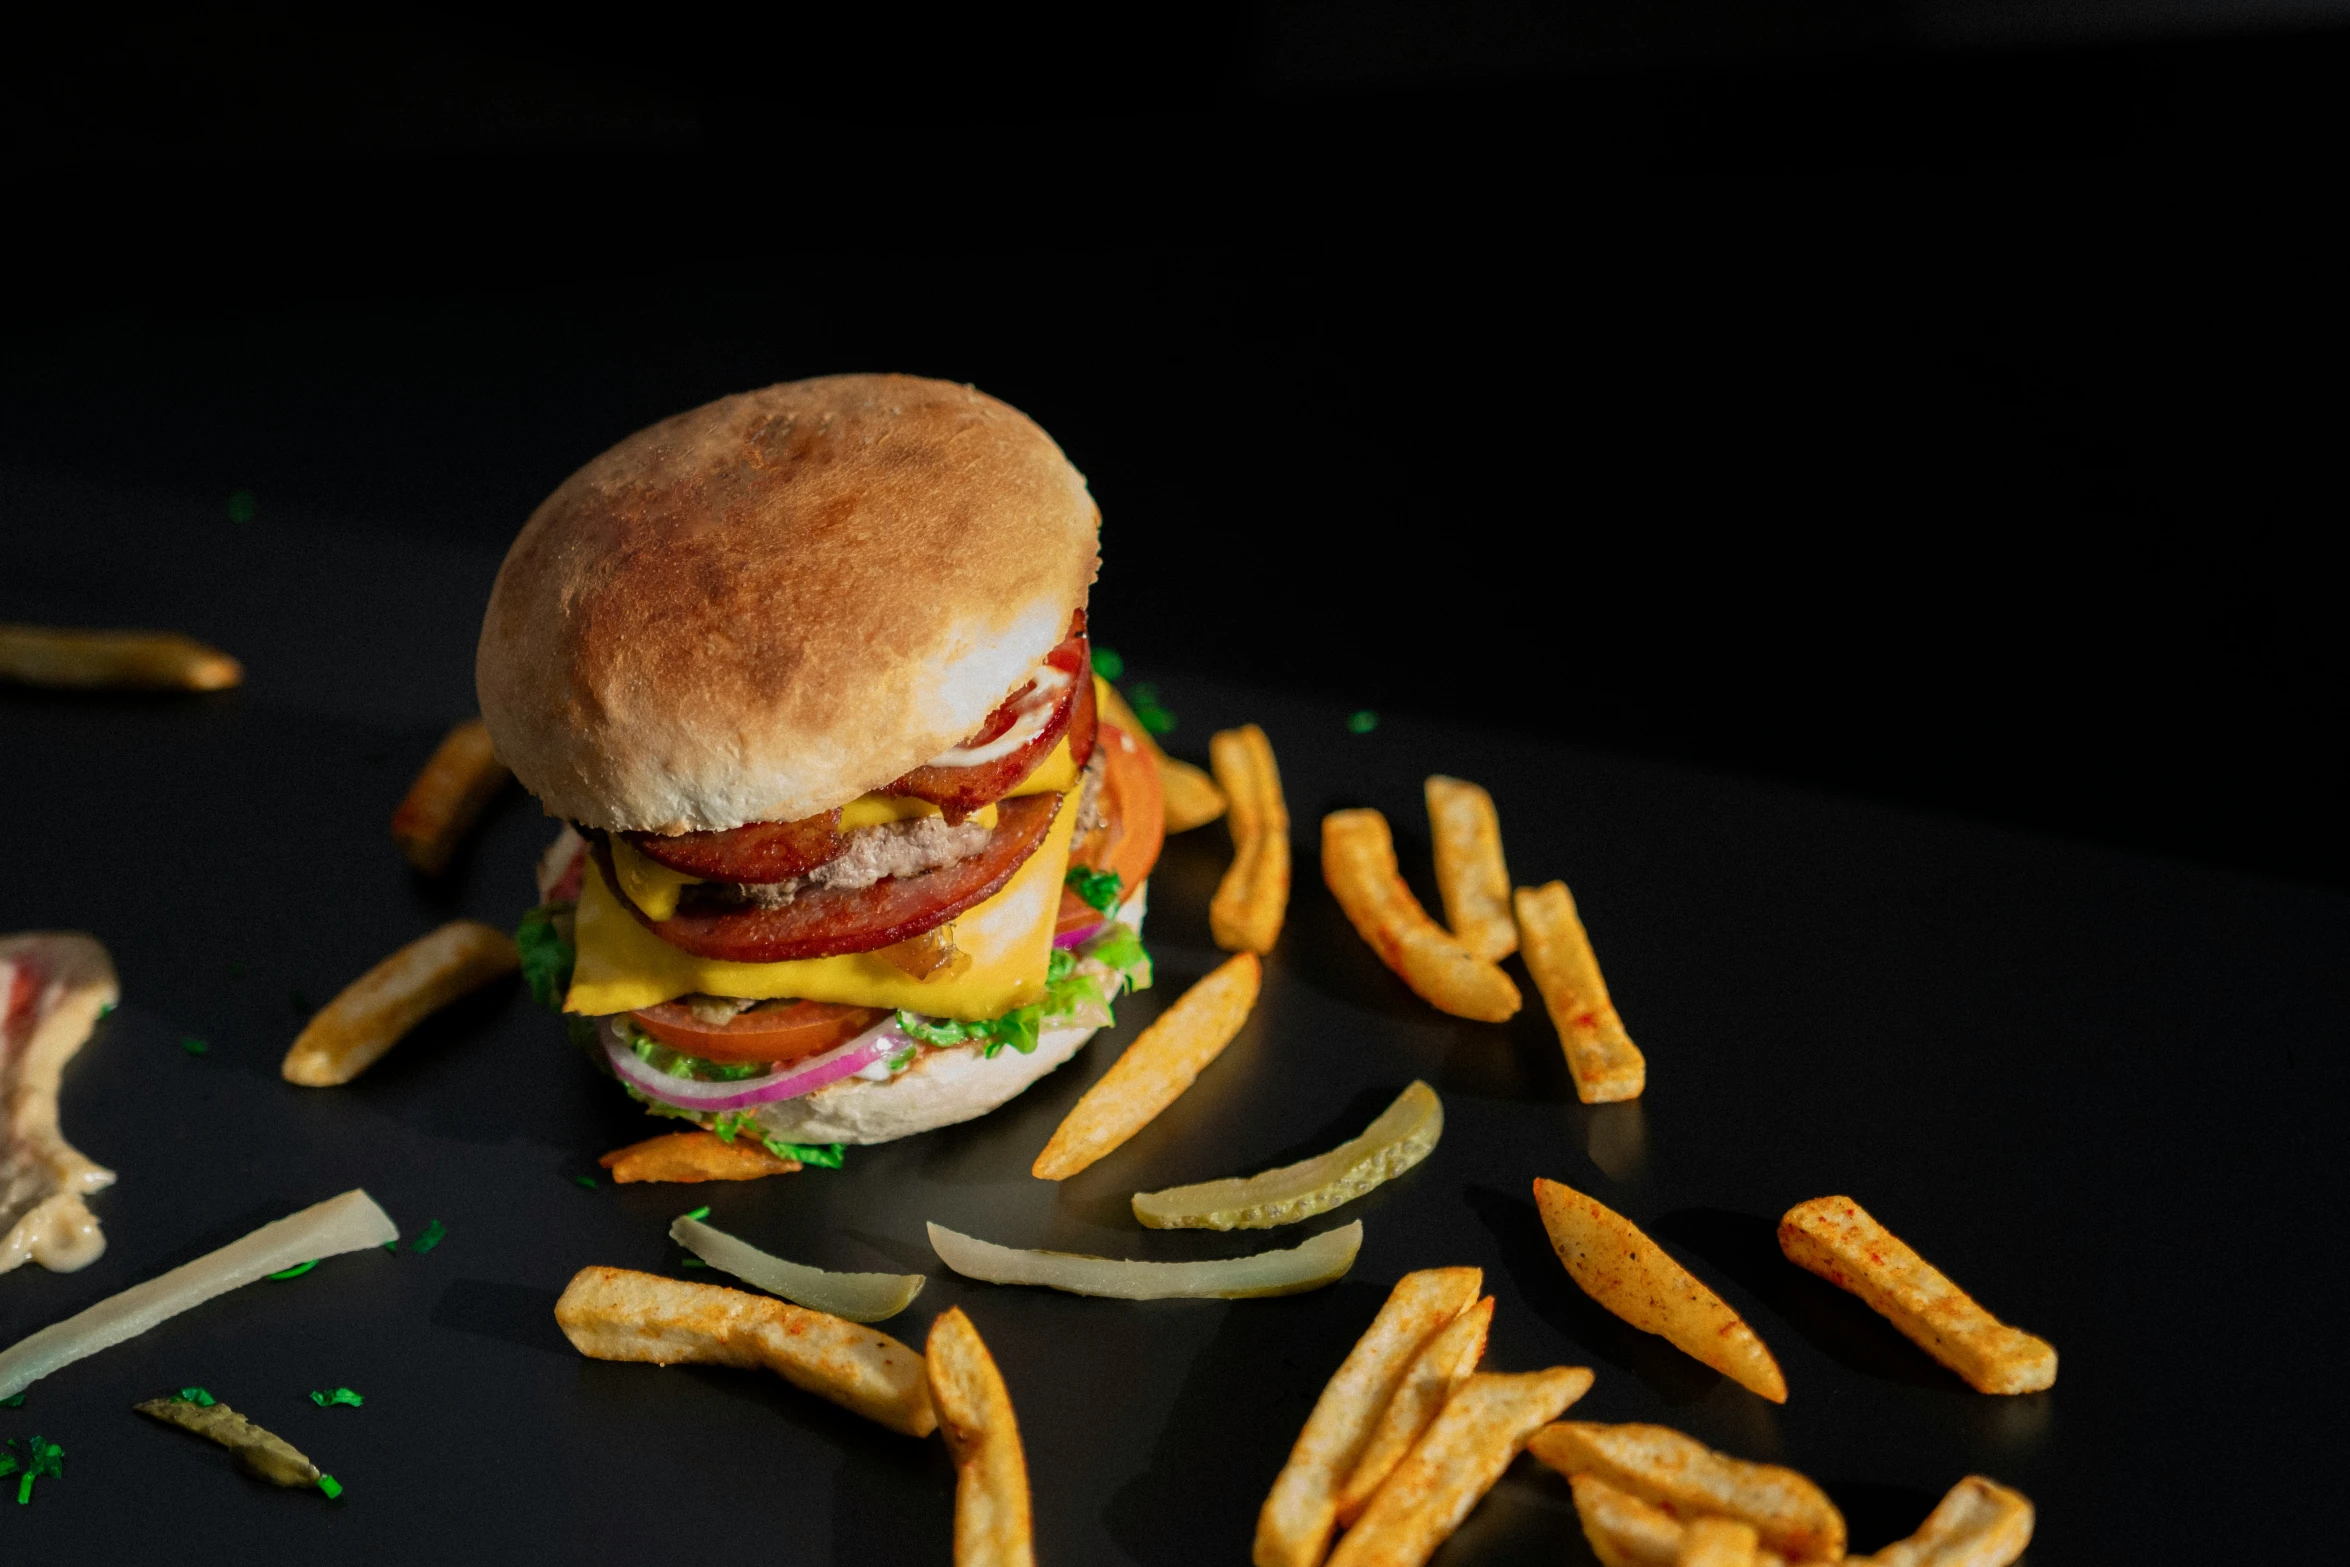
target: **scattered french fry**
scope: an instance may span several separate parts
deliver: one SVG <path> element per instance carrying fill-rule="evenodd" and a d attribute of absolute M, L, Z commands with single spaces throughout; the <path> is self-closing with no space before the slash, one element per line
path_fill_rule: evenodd
<path fill-rule="evenodd" d="M 1496 965 L 1475 955 L 1428 916 L 1401 878 L 1387 821 L 1376 809 L 1352 809 L 1330 813 L 1322 823 L 1322 867 L 1325 880 L 1354 927 L 1385 963 L 1429 1003 L 1453 1015 L 1489 1022 L 1503 1021 L 1517 1013 L 1523 1001 L 1513 981 Z"/>
<path fill-rule="evenodd" d="M 1607 1483 L 1596 1474 L 1584 1473 L 1570 1477 L 1571 1488 L 1587 1541 L 1603 1567 L 1677 1567 L 1686 1532 L 1682 1521 L 1663 1509 Z M 1753 1555 L 1754 1567 L 1787 1567 L 1782 1558 L 1767 1548 L 1758 1548 Z"/>
<path fill-rule="evenodd" d="M 1283 925 L 1290 888 L 1289 818 L 1272 749 L 1262 729 L 1252 724 L 1216 733 L 1211 740 L 1211 763 L 1217 783 L 1227 798 L 1235 855 L 1210 903 L 1210 925 L 1215 942 L 1227 951 L 1270 952 Z"/>
<path fill-rule="evenodd" d="M 2022 1554 L 2032 1538 L 2035 1519 L 2032 1505 L 2022 1494 L 1980 1476 L 1970 1476 L 1951 1489 L 1914 1535 L 1865 1558 L 1848 1558 L 1861 1567 L 2006 1567 Z"/>
<path fill-rule="evenodd" d="M 1593 1383 L 1593 1372 L 1583 1367 L 1558 1367 L 1524 1374 L 1478 1373 L 1453 1394 L 1426 1433 L 1387 1479 L 1329 1558 L 1329 1567 L 1420 1567 L 1461 1523 L 1517 1455 L 1530 1435 L 1583 1395 Z"/>
<path fill-rule="evenodd" d="M 1676 1567 L 1755 1567 L 1758 1554 L 1758 1537 L 1753 1525 L 1717 1517 L 1699 1517 L 1684 1525 L 1676 1559 Z"/>
<path fill-rule="evenodd" d="M 1432 834 L 1436 875 L 1447 924 L 1457 940 L 1475 957 L 1494 963 L 1517 949 L 1520 940 L 1511 909 L 1510 883 L 1502 850 L 1497 812 L 1489 792 L 1478 785 L 1442 775 L 1432 775 L 1424 783 Z"/>
<path fill-rule="evenodd" d="M 739 1136 L 730 1143 L 703 1129 L 662 1135 L 606 1153 L 599 1161 L 618 1184 L 645 1182 L 694 1183 L 717 1180 L 746 1180 L 799 1171 L 800 1161 L 777 1156 L 751 1137 Z"/>
<path fill-rule="evenodd" d="M 1124 1143 L 1177 1099 L 1236 1036 L 1252 1009 L 1261 985 L 1261 962 L 1252 952 L 1237 953 L 1194 985 L 1148 1026 L 1069 1112 L 1031 1167 L 1036 1178 L 1059 1181 L 1074 1176 Z"/>
<path fill-rule="evenodd" d="M 1554 1248 L 1571 1277 L 1595 1301 L 1635 1327 L 1657 1335 L 1767 1400 L 1783 1404 L 1788 1394 L 1783 1374 L 1767 1347 L 1733 1308 L 1673 1259 L 1627 1219 L 1588 1196 L 1556 1182 L 1538 1178 L 1533 1183 L 1536 1202 Z"/>
<path fill-rule="evenodd" d="M 1466 1267 L 1415 1271 L 1404 1276 L 1319 1396 L 1261 1510 L 1252 1550 L 1253 1567 L 1318 1567 L 1336 1527 L 1339 1489 L 1355 1468 L 1392 1397 L 1428 1340 L 1477 1302 L 1482 1284 L 1481 1269 Z"/>
<path fill-rule="evenodd" d="M 65 688 L 172 689 L 210 691 L 238 686 L 244 677 L 241 663 L 227 654 L 178 633 L 143 631 L 94 631 L 21 624 L 0 624 L 0 678 L 30 685 Z"/>
<path fill-rule="evenodd" d="M 592 1359 L 658 1364 L 693 1363 L 771 1370 L 796 1386 L 903 1434 L 924 1437 L 937 1427 L 923 1356 L 886 1334 L 836 1317 L 747 1292 L 610 1267 L 589 1266 L 574 1276 L 555 1307 L 556 1322 L 576 1349 Z"/>
<path fill-rule="evenodd" d="M 1855 1295 L 1979 1392 L 2005 1394 L 2039 1391 L 2054 1384 L 2058 1353 L 2047 1341 L 2002 1323 L 1847 1196 L 1813 1199 L 1788 1210 L 1777 1230 L 1781 1247 L 1788 1259 Z"/>
<path fill-rule="evenodd" d="M 1487 1341 L 1495 1300 L 1488 1295 L 1439 1330 L 1421 1349 L 1389 1400 L 1351 1473 L 1339 1489 L 1337 1517 L 1342 1525 L 1353 1525 L 1380 1486 L 1433 1422 L 1451 1396 L 1474 1373 Z"/>
<path fill-rule="evenodd" d="M 362 1073 L 426 1016 L 519 967 L 519 955 L 512 939 L 503 932 L 477 921 L 454 921 L 396 951 L 346 988 L 305 1026 L 280 1065 L 284 1080 L 306 1086 L 332 1086 L 347 1083 Z"/>
<path fill-rule="evenodd" d="M 1031 1507 L 1025 1458 L 1008 1390 L 986 1346 L 964 1312 L 956 1306 L 939 1315 L 930 1330 L 926 1354 L 930 1390 L 942 1433 L 957 1466 L 953 1559 L 956 1567 L 1029 1567 L 1033 1562 Z"/>
<path fill-rule="evenodd" d="M 1561 1040 L 1579 1099 L 1588 1105 L 1637 1098 L 1645 1089 L 1645 1058 L 1627 1034 L 1612 1003 L 1571 895 L 1563 882 L 1554 881 L 1540 888 L 1519 888 L 1515 894 L 1517 925 L 1523 944 L 1523 956 Z"/>
<path fill-rule="evenodd" d="M 1120 694 L 1106 681 L 1099 681 L 1097 691 L 1102 718 L 1137 738 L 1150 752 L 1160 777 L 1164 830 L 1169 833 L 1185 832 L 1225 815 L 1228 806 L 1224 795 L 1207 773 L 1195 766 L 1168 755 Z"/>
<path fill-rule="evenodd" d="M 1543 1464 L 1569 1477 L 1587 1474 L 1684 1518 L 1710 1514 L 1753 1525 L 1763 1543 L 1792 1561 L 1835 1562 L 1843 1557 L 1847 1540 L 1845 1519 L 1825 1492 L 1801 1473 L 1783 1467 L 1740 1460 L 1713 1451 L 1679 1431 L 1656 1425 L 1562 1422 L 1545 1428 L 1531 1439 L 1528 1450 Z"/>
<path fill-rule="evenodd" d="M 492 798 L 513 775 L 495 755 L 486 725 L 476 718 L 452 728 L 437 748 L 390 819 L 392 835 L 407 860 L 425 875 L 438 877 L 447 869 L 458 844 Z"/>

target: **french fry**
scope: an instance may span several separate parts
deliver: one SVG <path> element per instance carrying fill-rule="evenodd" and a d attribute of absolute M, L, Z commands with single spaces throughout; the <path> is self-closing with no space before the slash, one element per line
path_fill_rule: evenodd
<path fill-rule="evenodd" d="M 1699 1517 L 1684 1525 L 1676 1557 L 1676 1567 L 1755 1567 L 1758 1553 L 1758 1532 L 1748 1523 L 1716 1517 Z"/>
<path fill-rule="evenodd" d="M 1478 1373 L 1453 1394 L 1424 1436 L 1385 1481 L 1330 1557 L 1329 1567 L 1420 1567 L 1459 1525 L 1519 1453 L 1530 1434 L 1582 1396 L 1594 1380 L 1588 1367 L 1558 1367 L 1524 1374 Z"/>
<path fill-rule="evenodd" d="M 609 1152 L 598 1161 L 619 1184 L 646 1182 L 695 1183 L 716 1180 L 746 1180 L 800 1170 L 799 1160 L 779 1157 L 751 1138 L 741 1137 L 730 1143 L 703 1129 L 662 1135 Z"/>
<path fill-rule="evenodd" d="M 458 844 L 492 798 L 513 775 L 495 755 L 486 725 L 476 718 L 452 728 L 423 767 L 390 820 L 392 836 L 409 862 L 427 876 L 437 877 L 446 870 Z"/>
<path fill-rule="evenodd" d="M 87 689 L 96 688 L 218 690 L 241 685 L 244 669 L 234 657 L 175 632 L 81 630 L 22 624 L 0 624 L 0 679 L 38 686 Z"/>
<path fill-rule="evenodd" d="M 794 1385 L 905 1435 L 924 1437 L 937 1427 L 923 1355 L 877 1330 L 767 1296 L 610 1267 L 590 1266 L 576 1274 L 555 1306 L 556 1322 L 576 1349 L 592 1359 L 660 1364 L 693 1363 L 771 1370 Z"/>
<path fill-rule="evenodd" d="M 1337 1522 L 1339 1490 L 1364 1452 L 1396 1390 L 1426 1343 L 1477 1301 L 1483 1280 L 1480 1268 L 1462 1267 L 1415 1271 L 1402 1278 L 1318 1398 L 1260 1512 L 1252 1553 L 1253 1567 L 1318 1567 Z"/>
<path fill-rule="evenodd" d="M 1565 883 L 1554 881 L 1540 888 L 1519 888 L 1514 898 L 1524 958 L 1561 1040 L 1579 1099 L 1587 1104 L 1636 1099 L 1645 1089 L 1645 1058 L 1627 1034 L 1607 992 L 1587 936 Z"/>
<path fill-rule="evenodd" d="M 1253 724 L 1213 735 L 1210 750 L 1213 773 L 1229 804 L 1229 824 L 1236 853 L 1209 905 L 1211 930 L 1217 945 L 1229 951 L 1270 952 L 1282 926 L 1290 889 L 1289 818 L 1272 749 L 1262 729 Z"/>
<path fill-rule="evenodd" d="M 1429 1003 L 1453 1015 L 1489 1022 L 1503 1021 L 1517 1013 L 1523 1001 L 1513 981 L 1493 963 L 1478 957 L 1428 916 L 1401 878 L 1387 820 L 1375 809 L 1352 809 L 1330 813 L 1322 823 L 1322 867 L 1325 880 L 1352 924 L 1388 967 Z"/>
<path fill-rule="evenodd" d="M 1813 1199 L 1788 1210 L 1777 1230 L 1781 1247 L 1788 1259 L 1855 1295 L 1980 1393 L 2011 1394 L 2043 1390 L 2057 1379 L 2057 1352 L 2047 1341 L 2002 1323 L 1847 1196 Z"/>
<path fill-rule="evenodd" d="M 1587 1473 L 1684 1519 L 1709 1514 L 1752 1524 L 1763 1543 L 1790 1560 L 1832 1562 L 1842 1559 L 1846 1544 L 1846 1521 L 1824 1491 L 1802 1474 L 1783 1467 L 1740 1460 L 1713 1451 L 1679 1431 L 1656 1425 L 1561 1422 L 1536 1433 L 1528 1449 L 1543 1464 L 1570 1478 Z"/>
<path fill-rule="evenodd" d="M 932 1400 L 957 1471 L 953 1559 L 957 1567 L 1029 1567 L 1033 1562 L 1031 1510 L 1025 1458 L 1007 1388 L 981 1337 L 960 1307 L 952 1307 L 935 1319 L 927 1343 L 927 1367 Z"/>
<path fill-rule="evenodd" d="M 1475 957 L 1494 963 L 1517 949 L 1520 940 L 1511 909 L 1510 883 L 1502 851 L 1497 813 L 1490 794 L 1478 785 L 1442 775 L 1430 775 L 1425 782 L 1425 797 L 1432 830 L 1436 876 L 1448 927 L 1459 942 Z"/>
<path fill-rule="evenodd" d="M 1670 1513 L 1608 1483 L 1595 1474 L 1583 1473 L 1569 1477 L 1574 1499 L 1587 1541 L 1603 1567 L 1677 1567 L 1686 1531 L 1684 1524 Z M 1787 1567 L 1783 1559 L 1766 1548 L 1757 1548 L 1753 1558 L 1755 1567 Z"/>
<path fill-rule="evenodd" d="M 1207 773 L 1194 765 L 1169 756 L 1113 685 L 1096 678 L 1101 718 L 1133 736 L 1146 747 L 1153 759 L 1160 777 L 1164 831 L 1171 833 L 1187 831 L 1225 815 L 1228 805 L 1224 795 Z"/>
<path fill-rule="evenodd" d="M 396 951 L 346 988 L 308 1023 L 280 1063 L 284 1080 L 306 1086 L 332 1086 L 347 1083 L 363 1072 L 426 1016 L 519 967 L 519 955 L 509 935 L 477 921 L 454 921 Z"/>
<path fill-rule="evenodd" d="M 1434 1334 L 1413 1360 L 1379 1418 L 1362 1453 L 1338 1493 L 1338 1518 L 1341 1524 L 1353 1525 L 1380 1486 L 1433 1422 L 1451 1396 L 1474 1372 L 1485 1347 L 1495 1303 L 1488 1295 Z"/>
<path fill-rule="evenodd" d="M 1124 1143 L 1176 1100 L 1231 1041 L 1249 1016 L 1261 984 L 1261 962 L 1253 953 L 1241 952 L 1223 963 L 1182 995 L 1144 1030 L 1069 1112 L 1031 1168 L 1036 1178 L 1057 1181 L 1074 1176 Z"/>
<path fill-rule="evenodd" d="M 2022 1554 L 2032 1538 L 2035 1519 L 2033 1505 L 2021 1494 L 1981 1476 L 1969 1476 L 1951 1489 L 1913 1536 L 1893 1544 L 1866 1558 L 1847 1558 L 1864 1567 L 2006 1567 Z"/>
<path fill-rule="evenodd" d="M 1767 1347 L 1731 1306 L 1676 1262 L 1628 1220 L 1588 1196 L 1559 1183 L 1539 1178 L 1533 1182 L 1537 1205 L 1554 1248 L 1573 1280 L 1595 1301 L 1636 1328 L 1656 1334 L 1770 1402 L 1785 1403 L 1787 1392 L 1783 1374 Z"/>

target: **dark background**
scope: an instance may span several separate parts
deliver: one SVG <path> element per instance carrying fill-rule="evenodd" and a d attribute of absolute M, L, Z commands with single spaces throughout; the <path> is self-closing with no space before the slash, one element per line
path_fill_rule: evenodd
<path fill-rule="evenodd" d="M 1279 680 L 1378 710 L 1420 710 L 2320 883 L 2344 880 L 2341 618 L 2319 548 L 2336 524 L 2345 339 L 2337 226 L 2350 43 L 2341 5 L 1516 5 L 1161 7 L 1131 15 L 844 19 L 821 9 L 650 11 L 627 21 L 410 7 L 332 22 L 250 7 L 191 22 L 121 13 L 19 33 L 3 85 L 12 266 L 0 376 L 0 462 L 219 503 L 250 490 L 265 517 L 478 543 L 502 540 L 564 473 L 626 431 L 714 395 L 809 372 L 888 367 L 971 380 L 1037 415 L 1090 476 L 1108 522 L 1096 626 L 1138 669 Z M 10 517 L 10 550 L 39 549 L 39 518 Z"/>

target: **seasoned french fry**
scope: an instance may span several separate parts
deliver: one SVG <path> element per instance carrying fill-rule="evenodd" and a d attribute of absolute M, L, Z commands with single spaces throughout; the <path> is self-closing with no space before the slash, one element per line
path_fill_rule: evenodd
<path fill-rule="evenodd" d="M 2033 1392 L 2052 1386 L 2057 1374 L 2057 1352 L 2047 1341 L 2002 1323 L 1847 1196 L 1813 1199 L 1788 1210 L 1777 1230 L 1781 1247 L 1788 1259 L 1854 1294 L 1979 1392 L 2002 1394 Z"/>
<path fill-rule="evenodd" d="M 1657 1335 L 1767 1400 L 1783 1404 L 1788 1396 L 1783 1374 L 1767 1347 L 1731 1306 L 1676 1262 L 1628 1220 L 1588 1196 L 1559 1183 L 1539 1178 L 1533 1182 L 1536 1202 L 1554 1248 L 1572 1278 L 1592 1299 L 1635 1327 Z"/>
<path fill-rule="evenodd" d="M 2025 1551 L 2034 1532 L 2034 1508 L 2022 1494 L 1980 1476 L 1970 1476 L 1951 1489 L 1914 1535 L 1865 1558 L 1847 1558 L 1861 1567 L 2006 1567 Z"/>
<path fill-rule="evenodd" d="M 460 840 L 512 774 L 495 755 L 486 725 L 477 718 L 452 728 L 420 772 L 391 818 L 391 834 L 408 861 L 427 876 L 438 876 L 446 870 Z"/>
<path fill-rule="evenodd" d="M 217 690 L 238 686 L 244 677 L 241 664 L 229 655 L 178 633 L 143 631 L 99 631 L 0 623 L 0 679 L 46 687 Z"/>
<path fill-rule="evenodd" d="M 961 1308 L 951 1307 L 934 1321 L 927 1343 L 926 1357 L 932 1400 L 957 1470 L 953 1560 L 957 1567 L 1031 1567 L 1033 1556 L 1030 1498 L 1025 1459 L 1008 1390 L 982 1339 Z"/>
<path fill-rule="evenodd" d="M 134 1411 L 194 1433 L 229 1449 L 240 1468 L 262 1480 L 287 1488 L 316 1487 L 322 1475 L 316 1464 L 289 1443 L 220 1402 L 202 1403 L 183 1397 L 150 1399 L 133 1406 Z"/>
<path fill-rule="evenodd" d="M 1214 940 L 1224 950 L 1266 953 L 1272 949 L 1283 923 L 1290 887 L 1289 818 L 1272 749 L 1262 729 L 1253 724 L 1218 732 L 1211 738 L 1211 763 L 1217 783 L 1227 798 L 1235 855 L 1210 903 L 1210 923 Z"/>
<path fill-rule="evenodd" d="M 1423 1346 L 1391 1396 L 1359 1458 L 1338 1493 L 1338 1521 L 1353 1524 L 1383 1482 L 1433 1422 L 1451 1396 L 1474 1372 L 1485 1347 L 1495 1303 L 1488 1295 L 1443 1327 Z"/>
<path fill-rule="evenodd" d="M 1228 805 L 1224 795 L 1207 773 L 1194 765 L 1169 756 L 1113 685 L 1096 678 L 1101 717 L 1137 739 L 1150 751 L 1160 777 L 1164 831 L 1171 833 L 1187 831 L 1225 815 Z"/>
<path fill-rule="evenodd" d="M 1180 1096 L 1237 1034 L 1254 1005 L 1261 983 L 1261 963 L 1253 953 L 1242 952 L 1227 960 L 1183 994 L 1142 1032 L 1069 1112 L 1031 1168 L 1036 1178 L 1059 1181 L 1075 1175 L 1124 1143 Z"/>
<path fill-rule="evenodd" d="M 1711 1514 L 1752 1524 L 1764 1544 L 1792 1560 L 1833 1562 L 1843 1558 L 1846 1542 L 1846 1521 L 1824 1491 L 1802 1474 L 1783 1467 L 1740 1460 L 1715 1452 L 1677 1430 L 1656 1425 L 1561 1422 L 1536 1433 L 1528 1449 L 1543 1464 L 1569 1477 L 1588 1473 L 1683 1518 Z"/>
<path fill-rule="evenodd" d="M 746 1180 L 799 1171 L 801 1162 L 773 1154 L 751 1137 L 740 1137 L 730 1143 L 703 1129 L 662 1135 L 609 1152 L 598 1161 L 619 1184 L 646 1182 L 695 1183 L 716 1180 Z"/>
<path fill-rule="evenodd" d="M 922 1356 L 885 1333 L 774 1298 L 611 1267 L 589 1266 L 576 1274 L 555 1306 L 556 1321 L 576 1349 L 590 1358 L 613 1361 L 710 1364 L 772 1371 L 797 1386 L 905 1435 L 926 1436 L 937 1426 Z"/>
<path fill-rule="evenodd" d="M 1627 1034 L 1610 999 L 1571 896 L 1563 882 L 1554 881 L 1540 888 L 1519 888 L 1515 894 L 1517 924 L 1523 943 L 1523 956 L 1561 1040 L 1579 1099 L 1588 1105 L 1637 1098 L 1645 1089 L 1645 1058 Z"/>
<path fill-rule="evenodd" d="M 1582 1396 L 1594 1380 L 1588 1367 L 1558 1367 L 1524 1374 L 1478 1373 L 1453 1394 L 1424 1436 L 1385 1481 L 1330 1557 L 1329 1567 L 1420 1567 L 1458 1526 L 1519 1453 L 1530 1434 Z"/>
<path fill-rule="evenodd" d="M 1676 1558 L 1676 1567 L 1755 1567 L 1758 1553 L 1758 1535 L 1751 1524 L 1717 1517 L 1699 1517 L 1684 1526 Z"/>
<path fill-rule="evenodd" d="M 519 955 L 512 939 L 503 932 L 476 921 L 453 921 L 398 950 L 346 988 L 304 1028 L 280 1064 L 284 1080 L 308 1087 L 345 1084 L 363 1072 L 426 1016 L 519 967 Z"/>
<path fill-rule="evenodd" d="M 1322 867 L 1325 881 L 1364 940 L 1414 991 L 1444 1012 L 1481 1021 L 1502 1022 L 1517 1012 L 1523 1001 L 1513 981 L 1492 962 L 1479 958 L 1426 914 L 1401 877 L 1387 821 L 1376 809 L 1352 809 L 1330 813 L 1322 823 Z"/>
<path fill-rule="evenodd" d="M 1471 1267 L 1422 1270 L 1405 1275 L 1319 1396 L 1261 1510 L 1252 1550 L 1253 1567 L 1318 1567 L 1336 1525 L 1339 1489 L 1357 1464 L 1395 1392 L 1427 1341 L 1479 1299 L 1482 1270 Z"/>
<path fill-rule="evenodd" d="M 1670 1513 L 1608 1483 L 1593 1473 L 1571 1475 L 1570 1484 L 1586 1538 L 1603 1567 L 1677 1567 L 1686 1527 Z M 1767 1548 L 1757 1548 L 1753 1558 L 1755 1567 L 1788 1567 L 1782 1558 Z"/>
<path fill-rule="evenodd" d="M 1517 949 L 1520 940 L 1511 911 L 1509 880 L 1502 851 L 1497 813 L 1490 794 L 1478 785 L 1442 775 L 1429 775 L 1424 786 L 1432 833 L 1436 876 L 1448 926 L 1457 940 L 1475 957 L 1494 963 Z"/>

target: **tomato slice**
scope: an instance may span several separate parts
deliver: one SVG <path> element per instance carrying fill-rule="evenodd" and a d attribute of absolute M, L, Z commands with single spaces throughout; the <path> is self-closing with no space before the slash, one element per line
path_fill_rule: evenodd
<path fill-rule="evenodd" d="M 1106 758 L 1100 805 L 1105 824 L 1072 847 L 1071 865 L 1118 873 L 1121 900 L 1129 899 L 1153 869 L 1164 843 L 1164 804 L 1156 763 L 1145 744 L 1105 721 L 1099 725 L 1099 745 Z M 1060 936 L 1098 922 L 1105 916 L 1065 888 L 1055 931 Z"/>
<path fill-rule="evenodd" d="M 726 1063 L 784 1063 L 817 1054 L 851 1040 L 888 1017 L 888 1010 L 803 1000 L 741 1013 L 725 1024 L 713 1025 L 697 1020 L 685 1004 L 673 1001 L 632 1012 L 631 1017 L 645 1032 L 673 1049 L 708 1060 Z"/>

